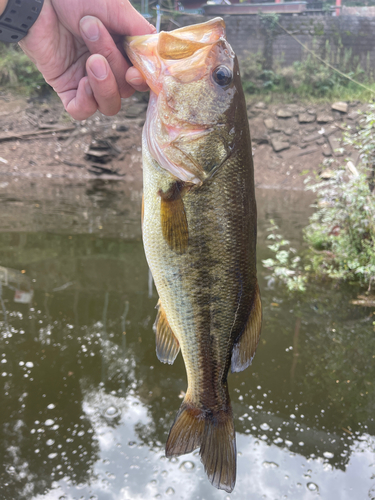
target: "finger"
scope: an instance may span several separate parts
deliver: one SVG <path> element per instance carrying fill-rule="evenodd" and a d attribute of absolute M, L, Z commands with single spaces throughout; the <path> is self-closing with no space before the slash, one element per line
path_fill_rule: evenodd
<path fill-rule="evenodd" d="M 136 90 L 142 92 L 150 90 L 142 74 L 139 70 L 134 67 L 130 67 L 126 73 L 126 79 L 129 84 Z"/>
<path fill-rule="evenodd" d="M 112 116 L 118 113 L 121 107 L 121 99 L 115 77 L 106 59 L 102 55 L 94 54 L 87 59 L 86 66 L 88 79 L 96 101 L 97 102 L 99 111 L 108 116 Z"/>
<path fill-rule="evenodd" d="M 94 97 L 88 78 L 85 77 L 80 80 L 77 91 L 73 90 L 61 93 L 59 95 L 67 112 L 76 120 L 84 120 L 91 116 L 98 109 L 98 105 Z"/>
<path fill-rule="evenodd" d="M 92 16 L 84 16 L 80 22 L 80 28 L 82 37 L 91 54 L 100 54 L 107 60 L 117 83 L 119 93 L 122 98 L 126 98 L 133 94 L 134 91 L 125 79 L 125 74 L 129 67 L 129 65 L 116 45 L 112 37 L 100 20 Z"/>

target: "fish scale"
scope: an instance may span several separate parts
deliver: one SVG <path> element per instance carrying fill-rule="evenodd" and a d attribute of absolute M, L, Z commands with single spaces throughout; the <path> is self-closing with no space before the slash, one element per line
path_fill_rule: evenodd
<path fill-rule="evenodd" d="M 223 21 L 219 19 L 189 28 L 203 34 L 202 25 L 212 30 L 209 44 L 198 43 L 190 48 L 185 40 L 182 46 L 192 65 L 198 64 L 200 52 L 207 67 L 200 66 L 197 83 L 193 81 L 194 73 L 186 73 L 185 65 L 168 67 L 168 58 L 161 65 L 168 73 L 163 80 L 163 72 L 158 69 L 159 78 L 154 85 L 159 91 L 152 96 L 143 135 L 143 159 L 144 193 L 143 239 L 146 256 L 159 294 L 159 311 L 155 327 L 158 358 L 172 364 L 180 347 L 186 368 L 188 385 L 185 398 L 173 424 L 166 445 L 166 456 L 176 456 L 190 452 L 199 447 L 202 462 L 213 485 L 229 492 L 234 488 L 236 472 L 236 449 L 232 410 L 228 391 L 227 376 L 231 365 L 233 371 L 240 371 L 249 365 L 258 343 L 261 320 L 261 308 L 256 273 L 256 210 L 252 156 L 246 109 L 236 58 L 224 38 Z M 173 40 L 187 33 L 187 28 L 171 32 L 161 51 L 159 35 L 150 35 L 146 51 L 143 40 L 137 44 L 137 37 L 129 38 L 126 47 L 128 55 L 150 83 L 153 76 L 148 74 L 139 55 L 147 58 L 147 50 L 171 59 L 173 63 L 180 55 L 174 51 Z M 217 88 L 210 73 L 224 63 L 233 76 L 227 89 Z M 194 128 L 198 123 L 207 133 L 197 135 Z M 177 122 L 178 126 L 168 143 L 168 132 Z M 166 95 L 173 96 L 173 108 L 168 108 Z M 186 182 L 186 172 L 192 171 L 192 178 Z M 186 169 L 179 181 L 179 168 Z M 217 101 L 216 116 L 212 105 Z"/>

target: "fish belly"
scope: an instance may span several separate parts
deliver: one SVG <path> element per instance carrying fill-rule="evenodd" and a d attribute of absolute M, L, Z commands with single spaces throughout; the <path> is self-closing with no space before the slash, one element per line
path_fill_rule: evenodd
<path fill-rule="evenodd" d="M 186 193 L 183 198 L 188 228 L 188 245 L 186 251 L 179 253 L 171 249 L 163 234 L 161 222 L 161 192 L 166 192 L 175 179 L 152 159 L 147 149 L 147 145 L 143 143 L 144 167 L 144 205 L 143 238 L 146 255 L 160 299 L 170 326 L 180 345 L 188 376 L 188 395 L 197 403 L 210 407 L 221 406 L 226 400 L 225 382 L 231 359 L 233 344 L 241 333 L 248 319 L 256 287 L 255 260 L 255 226 L 256 210 L 252 195 L 253 188 L 248 165 L 228 164 L 223 166 L 215 177 L 202 186 Z"/>

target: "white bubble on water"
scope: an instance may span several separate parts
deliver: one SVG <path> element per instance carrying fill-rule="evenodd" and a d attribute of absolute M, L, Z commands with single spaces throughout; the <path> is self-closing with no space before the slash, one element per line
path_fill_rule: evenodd
<path fill-rule="evenodd" d="M 269 469 L 274 469 L 279 467 L 279 464 L 278 464 L 274 462 L 264 461 L 262 464 L 263 467 Z"/>
<path fill-rule="evenodd" d="M 334 457 L 334 454 L 330 452 L 324 452 L 323 455 L 325 458 L 330 459 Z"/>
<path fill-rule="evenodd" d="M 31 368 L 35 367 L 34 366 L 34 363 L 30 361 L 26 362 L 26 367 Z"/>
<path fill-rule="evenodd" d="M 318 492 L 319 490 L 318 485 L 314 484 L 316 483 L 310 482 L 308 484 L 307 482 L 307 487 L 309 490 L 310 491 L 314 491 Z"/>
<path fill-rule="evenodd" d="M 54 409 L 55 407 L 55 405 L 51 403 L 51 405 L 50 403 L 47 407 L 47 409 Z"/>
<path fill-rule="evenodd" d="M 192 472 L 195 467 L 194 463 L 190 461 L 184 461 L 180 466 L 179 468 L 185 472 Z"/>
<path fill-rule="evenodd" d="M 107 408 L 105 412 L 105 416 L 109 418 L 113 418 L 117 417 L 120 413 L 120 410 L 114 406 L 111 406 Z"/>
<path fill-rule="evenodd" d="M 48 456 L 49 460 L 50 459 L 56 458 L 58 454 L 56 453 L 50 453 Z"/>
<path fill-rule="evenodd" d="M 52 426 L 54 424 L 54 420 L 52 419 L 48 419 L 45 421 L 45 425 L 48 426 Z"/>
<path fill-rule="evenodd" d="M 260 426 L 260 428 L 264 431 L 266 431 L 270 429 L 270 426 L 266 423 L 262 423 Z"/>
<path fill-rule="evenodd" d="M 48 446 L 51 446 L 56 442 L 52 439 L 48 439 L 46 443 Z"/>

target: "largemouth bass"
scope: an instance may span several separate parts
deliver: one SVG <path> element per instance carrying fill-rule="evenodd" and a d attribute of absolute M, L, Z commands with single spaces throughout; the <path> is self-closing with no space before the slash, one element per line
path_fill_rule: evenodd
<path fill-rule="evenodd" d="M 200 456 L 212 485 L 229 492 L 233 490 L 236 476 L 236 442 L 227 378 L 229 367 L 234 373 L 243 370 L 251 363 L 258 343 L 261 324 L 261 304 L 256 273 L 256 208 L 251 144 L 245 101 L 242 89 L 237 58 L 226 40 L 224 20 L 217 18 L 205 23 L 153 35 L 127 38 L 126 51 L 133 64 L 141 71 L 151 89 L 147 118 L 143 131 L 143 170 L 144 180 L 143 239 L 146 256 L 159 295 L 158 312 L 155 325 L 157 356 L 161 361 L 172 364 L 181 348 L 187 373 L 188 385 L 186 395 L 171 428 L 166 445 L 166 457 L 179 456 L 200 448 Z"/>

